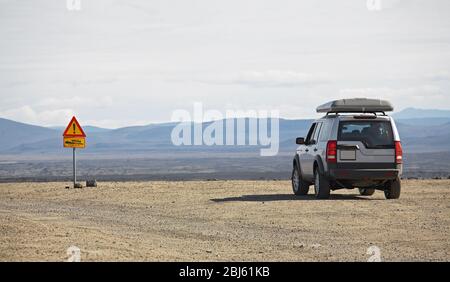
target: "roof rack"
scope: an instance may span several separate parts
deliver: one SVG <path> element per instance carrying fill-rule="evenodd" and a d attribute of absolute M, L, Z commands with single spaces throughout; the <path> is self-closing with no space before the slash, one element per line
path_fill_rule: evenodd
<path fill-rule="evenodd" d="M 342 113 L 382 113 L 384 116 L 386 111 L 393 111 L 393 107 L 391 103 L 385 100 L 378 99 L 358 98 L 353 98 L 351 99 L 345 99 L 335 100 L 324 104 L 317 107 L 317 113 L 337 113 L 335 114 Z"/>
<path fill-rule="evenodd" d="M 365 112 L 359 111 L 331 111 L 326 113 L 326 116 L 336 114 L 334 115 L 345 114 L 375 114 L 373 115 L 378 116 L 378 113 L 383 116 L 386 116 L 386 112 L 382 111 L 363 111 Z"/>

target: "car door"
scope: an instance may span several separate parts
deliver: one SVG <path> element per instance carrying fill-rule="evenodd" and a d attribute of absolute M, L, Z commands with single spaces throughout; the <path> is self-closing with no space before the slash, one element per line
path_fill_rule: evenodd
<path fill-rule="evenodd" d="M 323 168 L 327 171 L 326 153 L 327 145 L 328 141 L 330 140 L 330 136 L 334 120 L 329 119 L 323 121 L 321 126 L 320 133 L 317 138 L 318 138 L 318 142 L 317 147 L 318 150 L 315 155 L 320 157 L 322 161 Z"/>
<path fill-rule="evenodd" d="M 306 173 L 308 178 L 309 178 L 313 179 L 314 173 L 314 163 L 316 156 L 319 152 L 318 148 L 319 142 L 318 143 L 320 131 L 322 126 L 322 122 L 317 122 L 314 131 L 311 138 L 308 143 L 308 155 L 306 163 L 307 169 Z"/>
<path fill-rule="evenodd" d="M 310 161 L 311 155 L 309 154 L 310 148 L 310 144 L 309 146 L 310 141 L 312 138 L 316 127 L 316 123 L 313 123 L 310 128 L 306 137 L 304 145 L 299 146 L 298 153 L 300 161 L 301 172 L 303 177 L 303 178 L 308 180 L 312 179 L 311 175 L 311 171 L 313 169 L 308 167 L 311 165 L 311 159 Z"/>

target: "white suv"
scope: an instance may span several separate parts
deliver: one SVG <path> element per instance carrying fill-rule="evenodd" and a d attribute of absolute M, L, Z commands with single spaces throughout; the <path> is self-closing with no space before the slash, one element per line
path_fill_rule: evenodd
<path fill-rule="evenodd" d="M 359 188 L 360 195 L 371 196 L 376 189 L 384 191 L 386 199 L 399 199 L 401 187 L 400 178 L 402 171 L 402 149 L 398 132 L 392 117 L 387 116 L 385 112 L 393 110 L 392 104 L 384 100 L 359 98 L 332 101 L 318 107 L 317 112 L 327 113 L 324 117 L 314 121 L 305 139 L 301 137 L 295 139 L 298 146 L 293 162 L 292 185 L 295 195 L 306 195 L 309 190 L 309 186 L 313 184 L 316 197 L 322 199 L 329 198 L 330 190 Z"/>

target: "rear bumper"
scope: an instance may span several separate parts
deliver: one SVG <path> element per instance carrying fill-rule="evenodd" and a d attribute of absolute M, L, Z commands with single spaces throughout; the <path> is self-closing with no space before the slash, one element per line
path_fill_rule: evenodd
<path fill-rule="evenodd" d="M 329 177 L 334 180 L 391 180 L 395 179 L 401 175 L 401 169 L 344 169 L 337 168 L 333 169 L 330 169 L 329 173 Z"/>

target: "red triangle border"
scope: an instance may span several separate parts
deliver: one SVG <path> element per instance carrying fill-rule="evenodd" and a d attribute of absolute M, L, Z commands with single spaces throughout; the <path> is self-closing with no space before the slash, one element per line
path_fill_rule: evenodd
<path fill-rule="evenodd" d="M 74 115 L 71 120 L 65 130 L 63 134 L 64 137 L 86 137 L 86 135 L 83 130 L 76 118 Z M 81 134 L 76 135 L 72 134 L 67 134 L 70 129 L 70 126 L 74 121 L 76 125 L 77 125 L 80 130 L 82 134 L 80 135 Z"/>

